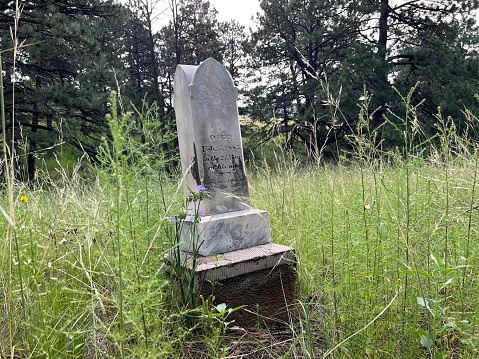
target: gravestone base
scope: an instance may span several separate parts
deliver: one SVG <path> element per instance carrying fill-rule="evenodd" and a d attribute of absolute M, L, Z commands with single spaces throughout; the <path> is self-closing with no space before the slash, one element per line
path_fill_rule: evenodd
<path fill-rule="evenodd" d="M 271 242 L 271 235 L 267 211 L 249 208 L 244 210 L 225 213 L 201 217 L 201 221 L 197 221 L 193 218 L 186 218 L 182 227 L 182 237 L 184 244 L 184 250 L 188 252 L 193 252 L 193 245 L 190 240 L 191 236 L 197 238 L 198 244 L 198 253 L 202 256 L 210 256 L 216 254 L 226 253 Z M 195 232 L 197 235 L 190 233 L 196 225 Z"/>
<path fill-rule="evenodd" d="M 292 311 L 297 298 L 298 288 L 295 254 L 293 248 L 271 243 L 208 257 L 199 257 L 195 275 L 195 291 L 197 295 L 206 298 L 214 296 L 214 305 L 225 303 L 228 308 L 244 307 L 229 315 L 227 321 L 234 320 L 234 325 L 245 328 L 270 327 L 289 325 L 289 312 Z"/>

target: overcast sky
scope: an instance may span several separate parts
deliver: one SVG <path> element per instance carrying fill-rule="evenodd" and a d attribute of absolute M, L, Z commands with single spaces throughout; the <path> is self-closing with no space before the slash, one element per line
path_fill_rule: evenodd
<path fill-rule="evenodd" d="M 242 25 L 244 25 L 247 30 L 254 25 L 251 19 L 253 15 L 256 15 L 260 10 L 260 5 L 259 7 L 260 0 L 209 0 L 210 4 L 218 11 L 217 19 L 220 21 L 229 21 L 233 19 Z M 159 2 L 154 11 L 157 14 L 155 20 L 154 28 L 158 30 L 163 26 L 167 25 L 170 20 L 171 14 L 170 8 L 167 2 Z M 127 0 L 116 0 L 124 4 Z"/>
<path fill-rule="evenodd" d="M 246 29 L 253 25 L 251 18 L 255 14 L 260 11 L 259 0 L 210 0 L 210 2 L 215 8 L 218 12 L 218 21 L 228 21 L 234 19 L 238 22 L 246 27 Z"/>

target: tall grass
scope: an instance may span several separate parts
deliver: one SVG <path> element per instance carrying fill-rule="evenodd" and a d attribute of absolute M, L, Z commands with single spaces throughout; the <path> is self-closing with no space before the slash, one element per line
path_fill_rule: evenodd
<path fill-rule="evenodd" d="M 1 281 L 6 281 L 6 285 L 3 290 L 5 301 L 5 315 L 8 325 L 8 346 L 13 358 L 14 344 L 14 327 L 11 318 L 14 310 L 13 297 L 13 270 L 12 261 L 14 257 L 14 240 L 16 245 L 18 258 L 18 244 L 15 230 L 16 226 L 14 204 L 14 180 L 13 169 L 14 147 L 14 126 L 12 126 L 10 144 L 8 144 L 8 138 L 6 130 L 6 122 L 4 94 L 3 73 L 2 60 L 0 51 L 0 83 L 0 100 L 2 128 L 3 156 L 2 160 L 3 164 L 3 173 L 6 185 L 6 190 L 7 204 L 0 207 L 3 216 L 8 224 L 5 233 L 5 244 L 3 248 L 7 253 L 7 265 L 2 272 L 7 273 L 6 277 Z M 21 8 L 17 0 L 15 6 L 14 23 L 11 32 L 13 47 L 11 50 L 13 53 L 13 66 L 12 73 L 16 74 L 16 60 L 20 46 L 17 35 L 18 24 L 21 12 Z M 15 106 L 12 106 L 11 115 L 11 122 L 13 125 L 15 118 Z M 12 97 L 12 102 L 14 105 L 15 93 L 15 86 L 13 86 Z M 24 302 L 23 289 L 22 290 L 22 302 Z M 2 257 L 2 268 L 4 263 L 4 257 Z M 4 208 L 8 208 L 7 212 Z M 0 334 L 4 332 L 3 329 Z"/>
<path fill-rule="evenodd" d="M 178 203 L 177 179 L 172 180 L 162 177 L 159 185 L 161 169 L 165 162 L 140 167 L 147 153 L 143 152 L 148 143 L 135 137 L 127 116 L 117 116 L 115 107 L 110 120 L 112 135 L 116 142 L 104 144 L 99 166 L 90 164 L 82 157 L 70 175 L 58 162 L 54 181 L 49 173 L 40 169 L 37 182 L 29 187 L 17 184 L 10 189 L 14 196 L 15 231 L 11 241 L 7 240 L 0 253 L 2 278 L 0 288 L 2 303 L 0 319 L 0 357 L 76 357 L 137 356 L 168 357 L 175 345 L 181 346 L 176 338 L 170 336 L 173 329 L 171 314 L 166 314 L 170 287 L 168 277 L 163 274 L 163 255 L 169 246 L 164 228 L 170 205 Z M 80 167 L 89 166 L 88 177 L 82 179 Z M 8 236 L 12 226 L 2 227 L 2 236 Z M 8 203 L 8 195 L 1 205 Z M 130 162 L 133 153 L 136 161 Z"/>
<path fill-rule="evenodd" d="M 323 353 L 336 357 L 419 358 L 474 357 L 478 355 L 478 307 L 476 303 L 479 253 L 472 239 L 477 238 L 479 219 L 476 195 L 478 148 L 466 133 L 456 134 L 453 121 L 438 114 L 439 136 L 424 143 L 409 93 L 404 99 L 405 114 L 394 115 L 399 131 L 404 137 L 404 146 L 401 151 L 384 153 L 372 135 L 359 126 L 351 140 L 356 149 L 337 164 L 316 169 L 300 167 L 281 154 L 277 156 L 277 167 L 269 167 L 264 163 L 255 166 L 251 179 L 254 207 L 269 209 L 275 241 L 294 247 L 298 251 L 302 294 L 302 307 L 309 326 L 313 328 L 318 357 Z M 304 340 L 311 341 L 311 330 L 307 330 Z M 372 325 L 368 325 L 379 313 L 383 313 Z M 429 148 L 429 155 L 423 152 L 425 143 Z M 382 312 L 394 299 L 395 304 Z"/>

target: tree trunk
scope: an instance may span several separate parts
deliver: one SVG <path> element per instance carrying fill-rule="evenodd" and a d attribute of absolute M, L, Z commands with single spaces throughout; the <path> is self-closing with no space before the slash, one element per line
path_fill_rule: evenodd
<path fill-rule="evenodd" d="M 376 111 L 373 116 L 370 125 L 370 131 L 372 131 L 382 124 L 384 115 L 386 112 L 386 104 L 389 90 L 388 73 L 388 65 L 386 60 L 387 54 L 388 28 L 388 21 L 390 9 L 389 4 L 389 0 L 381 0 L 380 16 L 379 21 L 377 49 L 376 80 L 376 87 L 375 92 L 376 102 L 375 100 Z"/>
<path fill-rule="evenodd" d="M 151 74 L 154 86 L 156 100 L 158 104 L 159 110 L 160 120 L 164 122 L 165 108 L 165 103 L 163 95 L 161 91 L 159 82 L 158 65 L 158 61 L 157 56 L 155 50 L 154 36 L 152 26 L 152 14 L 147 10 L 147 15 L 148 37 L 148 43 L 151 67 Z"/>
<path fill-rule="evenodd" d="M 36 103 L 34 106 L 34 112 L 32 116 L 31 125 L 32 123 L 31 131 L 32 135 L 29 139 L 29 144 L 27 158 L 27 178 L 28 182 L 32 183 L 35 178 L 36 164 L 35 152 L 37 148 L 37 143 L 36 136 L 38 132 L 39 116 L 39 112 Z"/>

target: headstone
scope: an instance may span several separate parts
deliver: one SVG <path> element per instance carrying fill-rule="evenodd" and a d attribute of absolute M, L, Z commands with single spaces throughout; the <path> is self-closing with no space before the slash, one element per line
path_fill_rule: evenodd
<path fill-rule="evenodd" d="M 198 66 L 178 65 L 175 73 L 174 92 L 174 100 L 185 195 L 199 186 L 206 186 L 206 196 L 200 203 L 199 208 L 195 208 L 190 203 L 189 214 L 184 223 L 182 237 L 186 250 L 193 251 L 197 246 L 200 255 L 207 256 L 251 247 L 271 242 L 271 236 L 267 211 L 254 209 L 249 206 L 248 182 L 245 170 L 237 104 L 237 90 L 229 73 L 220 63 L 211 58 L 203 62 Z M 199 211 L 202 215 L 200 222 L 194 220 L 195 211 Z"/>
<path fill-rule="evenodd" d="M 181 234 L 184 251 L 180 254 L 183 269 L 194 271 L 194 287 L 195 295 L 214 299 L 214 305 L 224 303 L 230 308 L 244 306 L 245 310 L 235 311 L 229 318 L 239 325 L 251 328 L 264 324 L 269 327 L 289 322 L 298 291 L 295 253 L 293 248 L 272 243 L 267 211 L 250 208 L 248 183 L 245 171 L 237 105 L 237 92 L 230 75 L 223 66 L 213 59 L 208 59 L 198 66 L 178 65 L 175 75 L 175 92 L 174 99 L 184 186 L 185 198 L 191 198 L 191 191 L 206 188 L 206 194 L 199 204 L 195 201 L 189 203 L 188 215 L 183 222 Z"/>

